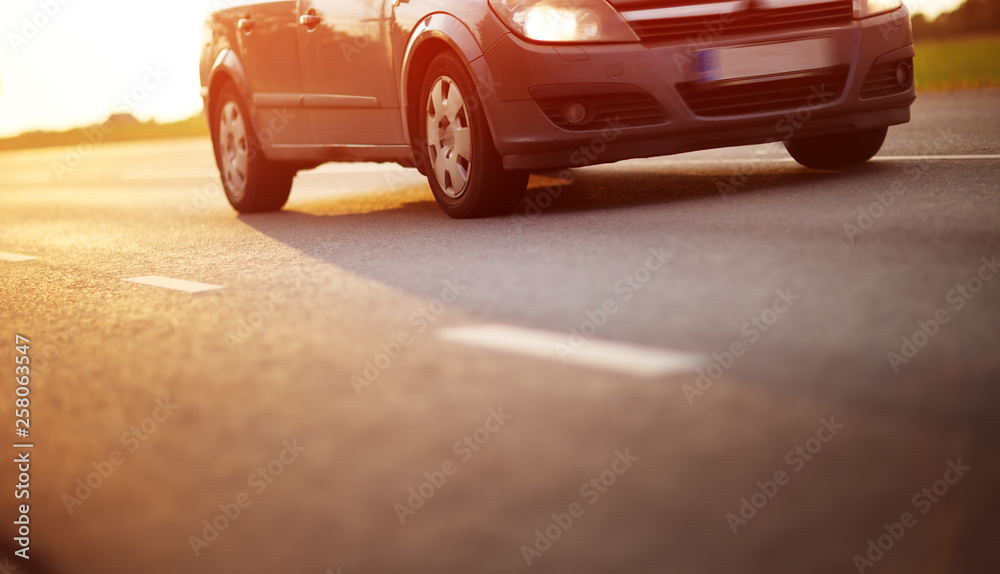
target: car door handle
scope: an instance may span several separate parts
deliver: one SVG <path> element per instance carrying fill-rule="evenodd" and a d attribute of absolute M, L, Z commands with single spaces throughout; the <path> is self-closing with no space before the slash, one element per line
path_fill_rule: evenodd
<path fill-rule="evenodd" d="M 313 14 L 301 15 L 299 19 L 299 24 L 306 27 L 310 30 L 314 29 L 320 24 L 322 20 L 320 16 Z"/>
<path fill-rule="evenodd" d="M 243 18 L 238 20 L 237 26 L 239 30 L 245 34 L 249 34 L 254 29 L 255 25 L 255 20 L 251 18 Z"/>

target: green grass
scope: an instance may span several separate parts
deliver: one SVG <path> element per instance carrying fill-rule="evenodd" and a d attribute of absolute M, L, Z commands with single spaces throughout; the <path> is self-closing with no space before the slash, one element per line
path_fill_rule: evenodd
<path fill-rule="evenodd" d="M 914 65 L 917 91 L 954 90 L 1000 86 L 1000 35 L 933 40 L 918 40 L 915 46 L 916 56 Z"/>

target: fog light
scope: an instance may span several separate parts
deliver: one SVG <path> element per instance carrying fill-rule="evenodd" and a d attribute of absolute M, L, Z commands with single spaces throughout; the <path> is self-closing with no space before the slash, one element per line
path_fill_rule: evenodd
<path fill-rule="evenodd" d="M 579 125 L 587 122 L 589 114 L 588 106 L 582 102 L 577 101 L 569 103 L 563 108 L 562 113 L 563 118 L 569 123 L 575 125 Z"/>
<path fill-rule="evenodd" d="M 909 87 L 913 79 L 913 75 L 911 67 L 905 62 L 898 63 L 896 70 L 896 78 L 898 85 L 905 88 Z"/>

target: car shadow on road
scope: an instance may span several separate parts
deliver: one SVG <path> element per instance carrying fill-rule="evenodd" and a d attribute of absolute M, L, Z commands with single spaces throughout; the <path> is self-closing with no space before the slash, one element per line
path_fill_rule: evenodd
<path fill-rule="evenodd" d="M 570 185 L 562 187 L 556 173 L 534 176 L 533 185 L 518 212 L 535 211 L 539 216 L 604 211 L 650 206 L 664 206 L 696 201 L 710 208 L 727 209 L 724 201 L 736 196 L 749 196 L 776 193 L 804 186 L 815 186 L 818 192 L 826 183 L 841 183 L 880 172 L 885 166 L 869 163 L 838 171 L 824 171 L 810 170 L 793 163 L 725 163 L 721 161 L 716 166 L 672 164 L 659 168 L 618 168 L 614 166 L 600 166 L 572 171 L 573 179 Z M 548 201 L 548 195 L 554 198 L 550 208 L 544 207 Z"/>
<path fill-rule="evenodd" d="M 562 184 L 555 174 L 534 175 L 526 198 L 513 215 L 471 220 L 451 220 L 436 206 L 427 185 L 412 185 L 387 194 L 385 189 L 297 202 L 279 213 L 240 216 L 240 220 L 261 233 L 306 255 L 422 297 L 433 298 L 440 293 L 442 280 L 456 276 L 489 277 L 496 281 L 494 297 L 498 300 L 525 292 L 506 283 L 532 269 L 539 290 L 545 281 L 564 282 L 585 280 L 587 269 L 602 263 L 592 252 L 633 233 L 637 218 L 644 220 L 657 241 L 667 245 L 673 240 L 691 240 L 693 221 L 718 214 L 722 218 L 741 207 L 731 199 L 822 193 L 827 184 L 861 180 L 885 169 L 875 163 L 847 172 L 815 172 L 790 164 L 769 164 L 750 173 L 744 164 L 692 167 L 674 164 L 663 167 L 597 167 L 573 171 L 573 181 Z M 788 209 L 773 214 L 775 224 L 788 219 L 790 210 L 809 208 L 788 200 Z M 772 213 L 758 207 L 755 215 Z"/>

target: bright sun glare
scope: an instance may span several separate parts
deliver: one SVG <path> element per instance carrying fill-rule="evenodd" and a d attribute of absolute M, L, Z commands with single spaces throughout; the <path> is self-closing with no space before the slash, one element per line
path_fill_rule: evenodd
<path fill-rule="evenodd" d="M 113 111 L 128 111 L 142 120 L 175 121 L 198 112 L 202 104 L 199 95 L 198 62 L 201 25 L 212 0 L 173 0 L 169 2 L 126 0 L 5 0 L 0 5 L 0 137 L 36 130 L 61 130 L 103 122 Z M 906 0 L 909 6 L 931 16 L 956 7 L 962 0 Z"/>

